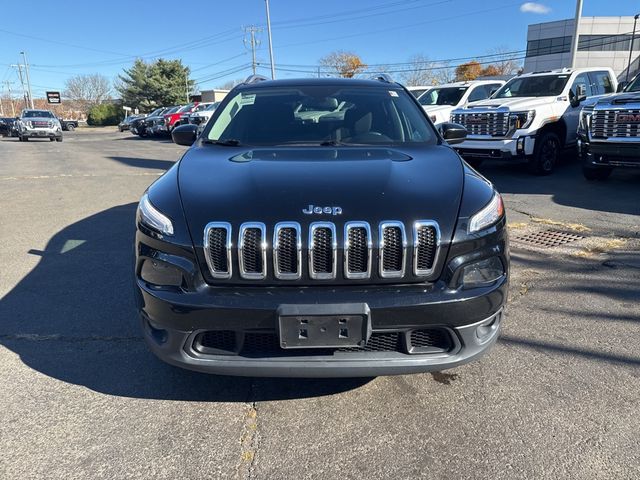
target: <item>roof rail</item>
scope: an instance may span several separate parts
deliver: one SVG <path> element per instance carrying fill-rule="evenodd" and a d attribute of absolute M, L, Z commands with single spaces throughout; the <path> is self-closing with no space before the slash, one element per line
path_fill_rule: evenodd
<path fill-rule="evenodd" d="M 388 74 L 384 73 L 381 73 L 374 75 L 371 80 L 375 80 L 388 83 L 394 83 L 392 79 Z"/>
<path fill-rule="evenodd" d="M 242 83 L 247 84 L 251 84 L 263 81 L 267 81 L 269 79 L 264 76 L 255 74 L 253 74 L 246 78 L 244 82 Z"/>

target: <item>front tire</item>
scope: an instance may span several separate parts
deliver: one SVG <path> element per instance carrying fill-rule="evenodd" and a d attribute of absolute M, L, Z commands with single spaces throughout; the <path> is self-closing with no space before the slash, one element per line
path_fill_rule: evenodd
<path fill-rule="evenodd" d="M 57 142 L 61 142 L 63 141 L 63 137 L 56 137 L 55 140 Z"/>
<path fill-rule="evenodd" d="M 25 136 L 22 136 L 21 139 L 21 141 L 26 142 L 29 140 L 29 137 Z"/>
<path fill-rule="evenodd" d="M 536 143 L 534 154 L 529 163 L 529 167 L 532 173 L 538 175 L 548 175 L 553 172 L 560 157 L 561 146 L 559 137 L 554 132 L 547 132 L 540 137 Z"/>
<path fill-rule="evenodd" d="M 613 168 L 591 168 L 586 166 L 582 168 L 583 172 L 584 178 L 590 181 L 601 181 L 605 180 L 609 177 L 612 172 Z"/>
<path fill-rule="evenodd" d="M 68 131 L 73 131 L 75 130 L 75 126 L 73 125 L 68 125 L 67 128 Z"/>
<path fill-rule="evenodd" d="M 51 137 L 49 138 L 50 142 L 56 141 L 55 140 L 55 138 Z"/>

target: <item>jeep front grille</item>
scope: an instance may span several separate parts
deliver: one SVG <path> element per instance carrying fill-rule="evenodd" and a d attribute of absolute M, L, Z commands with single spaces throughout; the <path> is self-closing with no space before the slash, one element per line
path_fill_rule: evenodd
<path fill-rule="evenodd" d="M 470 135 L 488 136 L 495 137 L 506 137 L 509 131 L 509 114 L 505 112 L 481 112 L 475 113 L 471 112 L 454 114 L 451 116 L 451 120 L 455 123 L 461 124 L 466 128 Z"/>
<path fill-rule="evenodd" d="M 635 138 L 640 137 L 640 123 L 627 121 L 618 121 L 617 117 L 621 114 L 633 116 L 640 115 L 640 110 L 636 109 L 625 109 L 623 110 L 618 109 L 614 110 L 595 110 L 592 116 L 591 133 L 593 138 Z"/>
<path fill-rule="evenodd" d="M 204 229 L 204 253 L 209 272 L 213 279 L 234 279 L 234 263 L 236 263 L 239 279 L 262 280 L 271 277 L 280 280 L 299 280 L 305 275 L 311 280 L 354 279 L 370 279 L 374 270 L 381 279 L 430 277 L 433 273 L 437 264 L 441 238 L 438 225 L 435 221 L 421 220 L 413 223 L 408 230 L 409 240 L 404 223 L 397 221 L 379 222 L 376 239 L 368 222 L 348 221 L 339 229 L 332 222 L 314 222 L 309 225 L 308 234 L 303 234 L 300 224 L 296 222 L 279 222 L 271 230 L 264 223 L 248 222 L 241 224 L 236 234 L 228 222 L 210 222 Z M 237 252 L 233 246 L 233 240 L 237 238 Z M 269 250 L 272 245 L 272 267 Z"/>

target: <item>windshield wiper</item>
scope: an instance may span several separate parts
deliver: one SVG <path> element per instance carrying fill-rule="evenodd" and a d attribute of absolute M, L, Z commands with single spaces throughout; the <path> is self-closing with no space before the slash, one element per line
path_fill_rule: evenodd
<path fill-rule="evenodd" d="M 343 146 L 347 145 L 346 143 L 336 140 L 327 140 L 329 141 L 324 141 L 319 144 L 321 146 Z"/>
<path fill-rule="evenodd" d="M 235 139 L 228 139 L 224 140 L 204 140 L 203 144 L 204 143 L 209 144 L 213 144 L 223 146 L 239 146 L 241 145 L 240 141 L 239 141 Z"/>

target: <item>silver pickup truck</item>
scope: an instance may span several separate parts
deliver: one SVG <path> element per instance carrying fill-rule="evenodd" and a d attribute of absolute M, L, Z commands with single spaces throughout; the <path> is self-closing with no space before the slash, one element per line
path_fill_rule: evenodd
<path fill-rule="evenodd" d="M 22 111 L 21 115 L 17 121 L 18 136 L 20 141 L 27 141 L 31 138 L 48 138 L 52 141 L 60 142 L 63 140 L 62 129 L 60 122 L 51 111 L 45 110 L 37 110 L 27 109 Z"/>

